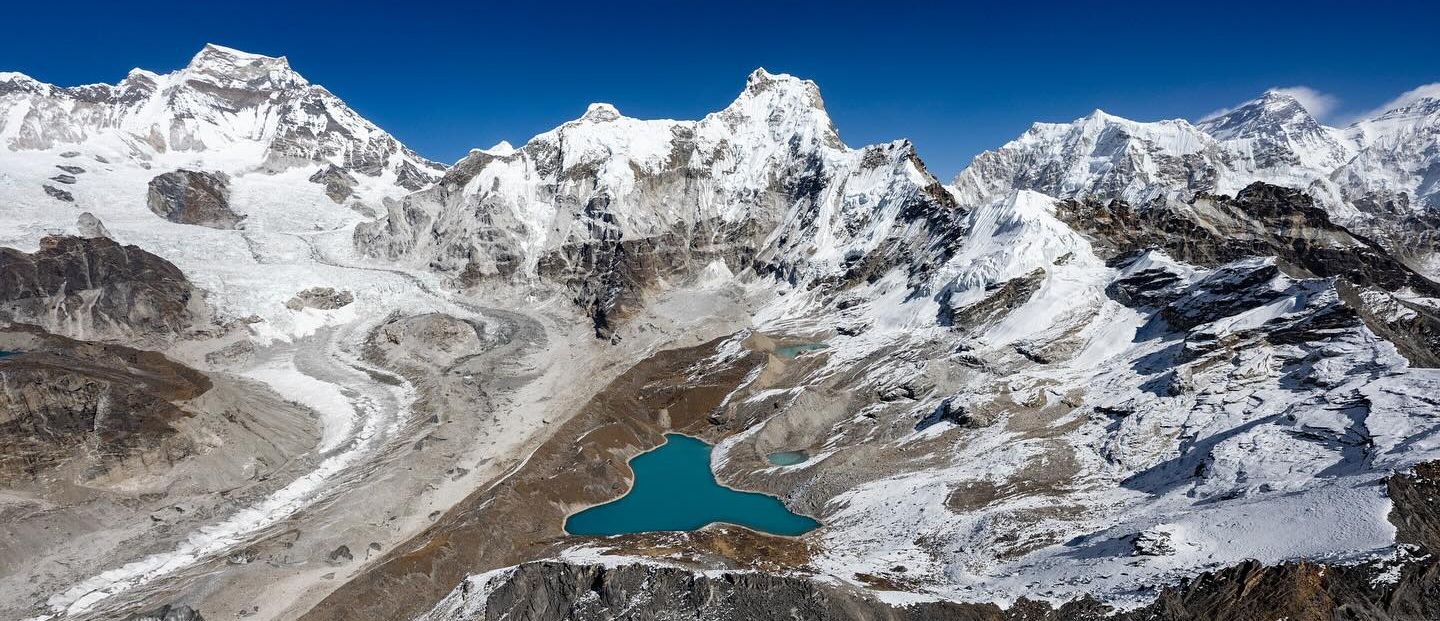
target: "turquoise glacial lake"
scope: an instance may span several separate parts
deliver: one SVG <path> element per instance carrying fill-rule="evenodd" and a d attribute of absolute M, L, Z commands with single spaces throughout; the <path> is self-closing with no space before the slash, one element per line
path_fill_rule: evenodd
<path fill-rule="evenodd" d="M 789 511 L 777 498 L 764 494 L 738 491 L 722 486 L 716 481 L 710 468 L 711 446 L 699 440 L 678 434 L 666 434 L 666 444 L 630 460 L 636 482 L 630 492 L 618 500 L 584 510 L 569 517 L 564 530 L 573 535 L 603 536 L 656 531 L 688 531 L 718 522 L 740 525 L 762 532 L 790 536 L 801 534 L 820 526 L 815 520 Z"/>
<path fill-rule="evenodd" d="M 777 348 L 774 353 L 781 358 L 792 359 L 804 354 L 822 350 L 828 348 L 828 345 L 821 343 L 804 343 Z"/>
<path fill-rule="evenodd" d="M 783 451 L 767 454 L 767 460 L 772 464 L 782 466 L 798 464 L 808 460 L 808 456 L 806 452 L 802 451 Z"/>

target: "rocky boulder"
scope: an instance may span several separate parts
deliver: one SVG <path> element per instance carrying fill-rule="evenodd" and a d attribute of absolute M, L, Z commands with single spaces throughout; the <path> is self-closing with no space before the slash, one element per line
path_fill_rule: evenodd
<path fill-rule="evenodd" d="M 147 203 L 152 212 L 172 222 L 203 226 L 219 229 L 238 229 L 244 217 L 232 212 L 229 203 L 229 177 L 223 173 L 213 173 L 198 171 L 179 170 L 155 176 L 149 183 Z"/>
<path fill-rule="evenodd" d="M 42 187 L 46 194 L 58 200 L 65 202 L 74 202 L 74 198 L 72 193 L 68 191 L 60 189 L 48 184 L 44 184 Z"/>
<path fill-rule="evenodd" d="M 308 181 L 324 186 L 326 195 L 337 204 L 343 204 L 354 192 L 357 181 L 355 177 L 345 170 L 332 164 L 309 177 Z"/>
<path fill-rule="evenodd" d="M 329 287 L 312 287 L 299 292 L 286 303 L 287 308 L 298 311 L 304 308 L 312 308 L 322 310 L 335 310 L 351 304 L 354 300 L 353 294 L 348 291 L 337 290 Z"/>
<path fill-rule="evenodd" d="M 89 212 L 83 212 L 77 219 L 77 229 L 81 237 L 88 238 L 111 238 L 111 234 L 100 219 Z"/>

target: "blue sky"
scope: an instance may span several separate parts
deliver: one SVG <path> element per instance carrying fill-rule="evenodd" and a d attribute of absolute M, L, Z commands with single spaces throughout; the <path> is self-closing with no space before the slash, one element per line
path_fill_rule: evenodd
<path fill-rule="evenodd" d="M 980 151 L 1005 143 L 1036 121 L 1067 121 L 1097 109 L 1140 120 L 1197 117 L 1256 96 L 1268 87 L 1306 87 L 1330 99 L 1327 116 L 1337 120 L 1373 108 L 1421 84 L 1440 82 L 1440 7 L 1435 3 L 1094 2 L 878 3 L 727 2 L 563 3 L 534 2 L 284 3 L 250 0 L 218 3 L 27 2 L 5 9 L 11 25 L 0 39 L 0 67 L 61 85 L 116 81 L 135 66 L 164 72 L 182 66 L 206 41 L 269 55 L 287 55 L 298 72 L 330 89 L 366 116 L 427 157 L 450 163 L 472 147 L 486 147 L 503 139 L 516 143 L 579 115 L 590 101 L 609 101 L 630 117 L 694 119 L 728 104 L 755 66 L 816 80 L 842 137 L 853 146 L 910 137 L 934 173 L 947 180 Z"/>

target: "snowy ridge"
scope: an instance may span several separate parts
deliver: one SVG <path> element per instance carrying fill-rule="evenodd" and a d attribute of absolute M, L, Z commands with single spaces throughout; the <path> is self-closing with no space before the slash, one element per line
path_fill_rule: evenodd
<path fill-rule="evenodd" d="M 128 162 L 155 168 L 203 167 L 235 174 L 255 170 L 278 172 L 294 167 L 328 164 L 415 190 L 439 167 L 420 157 L 355 112 L 322 87 L 311 84 L 291 69 L 287 60 L 242 52 L 208 44 L 183 69 L 163 75 L 135 68 L 115 86 L 102 84 L 64 88 L 50 85 L 13 73 L 0 80 L 0 142 L 10 151 L 82 150 L 116 164 Z"/>
<path fill-rule="evenodd" d="M 1258 180 L 1304 190 L 1321 200 L 1341 221 L 1362 218 L 1370 206 L 1356 203 L 1404 200 L 1415 208 L 1435 207 L 1436 181 L 1423 172 L 1435 166 L 1440 127 L 1436 100 L 1425 97 L 1341 129 L 1320 125 L 1292 95 L 1272 90 L 1261 97 L 1193 125 L 1183 120 L 1136 122 L 1098 112 L 1070 123 L 1038 123 L 1022 136 L 993 151 L 982 153 L 953 182 L 963 204 L 977 204 L 1011 189 L 1035 189 L 1059 198 L 1118 198 L 1137 205 L 1161 198 L 1185 199 L 1202 191 L 1229 195 Z"/>
<path fill-rule="evenodd" d="M 474 151 L 455 165 L 438 184 L 391 205 L 383 219 L 357 227 L 355 242 L 358 251 L 410 265 L 428 266 L 469 285 L 489 280 L 528 285 L 552 281 L 579 291 L 599 316 L 622 306 L 646 286 L 687 281 L 720 271 L 751 279 L 759 272 L 780 273 L 797 281 L 844 277 L 862 263 L 888 265 L 945 252 L 932 229 L 951 226 L 960 216 L 947 192 L 924 168 L 910 143 L 902 141 L 853 150 L 840 141 L 813 82 L 761 70 L 754 72 L 733 104 L 698 121 L 632 119 L 607 104 L 593 104 L 582 117 L 539 135 L 519 149 Z M 645 252 L 667 257 L 654 266 L 625 264 L 624 259 Z M 611 261 L 619 278 L 607 278 L 602 264 Z"/>

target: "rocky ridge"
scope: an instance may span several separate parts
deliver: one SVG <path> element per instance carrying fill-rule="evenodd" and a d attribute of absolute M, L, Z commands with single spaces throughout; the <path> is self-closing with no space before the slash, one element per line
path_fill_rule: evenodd
<path fill-rule="evenodd" d="M 135 246 L 126 246 L 104 237 L 49 236 L 41 240 L 40 248 L 34 254 L 0 247 L 0 282 L 5 283 L 0 300 L 0 315 L 6 320 L 36 324 L 57 333 L 81 339 L 143 341 L 147 339 L 173 340 L 208 320 L 208 311 L 200 295 L 176 266 Z"/>

